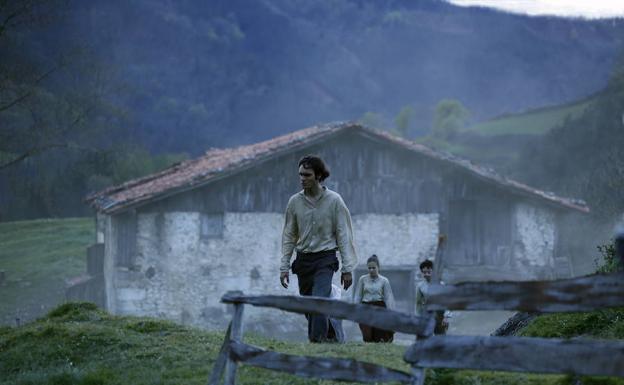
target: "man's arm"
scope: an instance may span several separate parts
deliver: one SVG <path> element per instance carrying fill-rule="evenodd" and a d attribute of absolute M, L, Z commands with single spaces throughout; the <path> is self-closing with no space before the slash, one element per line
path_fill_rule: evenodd
<path fill-rule="evenodd" d="M 335 221 L 336 227 L 335 232 L 337 244 L 342 260 L 342 268 L 341 270 L 343 273 L 352 272 L 357 264 L 357 256 L 355 251 L 351 218 L 349 211 L 341 198 L 336 202 L 335 215 Z"/>
<path fill-rule="evenodd" d="M 361 303 L 363 294 L 363 284 L 364 276 L 361 276 L 358 281 L 353 293 L 353 303 Z"/>
<path fill-rule="evenodd" d="M 298 231 L 296 219 L 292 205 L 292 199 L 289 201 L 286 209 L 284 226 L 282 236 L 282 255 L 280 263 L 280 282 L 284 288 L 288 288 L 289 280 L 290 260 L 298 238 Z"/>
<path fill-rule="evenodd" d="M 352 273 L 357 263 L 357 257 L 354 246 L 353 239 L 353 234 L 350 214 L 348 209 L 341 198 L 339 198 L 335 206 L 335 233 L 337 244 L 342 260 L 342 266 L 341 283 L 346 290 L 351 286 L 353 277 L 352 278 Z"/>

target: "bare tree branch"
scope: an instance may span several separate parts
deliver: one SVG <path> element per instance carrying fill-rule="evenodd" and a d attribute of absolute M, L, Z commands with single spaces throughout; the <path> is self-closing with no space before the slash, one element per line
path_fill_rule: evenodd
<path fill-rule="evenodd" d="M 34 156 L 39 155 L 50 150 L 59 148 L 79 150 L 97 152 L 99 149 L 80 146 L 72 143 L 52 142 L 33 147 L 7 162 L 0 164 L 0 170 L 6 169 Z M 61 130 L 56 133 L 56 136 L 62 137 L 87 117 L 89 113 L 95 109 L 95 105 L 91 105 L 78 113 L 70 123 L 64 126 Z M 28 131 L 32 132 L 35 131 L 34 126 Z M 35 114 L 35 110 L 31 110 L 31 114 Z M 49 130 L 43 130 L 44 132 L 49 134 Z M 36 119 L 33 115 L 33 119 L 36 120 Z"/>
<path fill-rule="evenodd" d="M 16 157 L 7 162 L 0 164 L 0 170 L 3 170 L 13 166 L 27 159 L 43 153 L 47 152 L 51 150 L 60 148 L 77 150 L 95 152 L 99 152 L 99 149 L 80 146 L 76 145 L 72 143 L 52 143 L 30 149 Z"/>
<path fill-rule="evenodd" d="M 57 62 L 57 64 L 36 78 L 27 91 L 13 100 L 3 105 L 0 105 L 0 113 L 7 110 L 18 104 L 26 99 L 34 93 L 38 84 L 39 84 L 55 72 L 67 65 L 67 61 L 63 58 Z"/>
<path fill-rule="evenodd" d="M 60 9 L 63 9 L 62 4 L 67 4 L 68 0 L 22 0 L 18 1 L 12 0 L 8 1 L 2 0 L 0 3 L 0 15 L 7 13 L 0 25 L 0 38 L 8 30 L 17 26 L 30 23 L 41 23 L 51 19 L 57 15 Z M 10 9 L 13 4 L 20 4 L 14 9 Z"/>

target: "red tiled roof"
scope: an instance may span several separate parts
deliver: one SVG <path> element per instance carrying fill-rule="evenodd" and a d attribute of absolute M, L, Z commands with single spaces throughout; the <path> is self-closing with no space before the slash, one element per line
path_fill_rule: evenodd
<path fill-rule="evenodd" d="M 433 150 L 423 145 L 398 137 L 387 132 L 370 129 L 354 123 L 340 123 L 310 127 L 255 144 L 225 149 L 211 149 L 201 157 L 179 163 L 161 172 L 127 182 L 123 184 L 105 189 L 86 198 L 95 209 L 108 214 L 120 211 L 139 204 L 205 185 L 220 176 L 241 170 L 260 160 L 271 158 L 283 152 L 324 140 L 340 132 L 348 130 L 355 130 L 429 157 L 461 168 L 479 178 L 508 188 L 518 193 L 541 199 L 558 206 L 589 213 L 589 209 L 583 201 L 555 196 L 551 193 L 532 188 L 526 185 L 499 175 L 490 169 L 478 166 L 469 161 L 444 153 Z"/>

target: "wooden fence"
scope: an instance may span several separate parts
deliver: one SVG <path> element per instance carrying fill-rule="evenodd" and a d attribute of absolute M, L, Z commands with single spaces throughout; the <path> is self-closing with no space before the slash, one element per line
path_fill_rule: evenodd
<path fill-rule="evenodd" d="M 222 297 L 222 302 L 234 304 L 235 312 L 209 380 L 209 385 L 217 385 L 225 372 L 225 384 L 234 385 L 238 363 L 289 373 L 302 377 L 370 383 L 390 381 L 413 384 L 424 384 L 425 368 L 446 368 L 585 375 L 599 375 L 624 377 L 624 341 L 612 341 L 580 339 L 569 340 L 519 337 L 463 336 L 433 336 L 434 320 L 432 310 L 509 310 L 551 312 L 588 311 L 613 307 L 624 307 L 624 274 L 610 274 L 554 281 L 465 283 L 456 285 L 430 285 L 427 308 L 431 311 L 428 316 L 420 317 L 382 308 L 315 297 L 273 296 L 246 296 L 239 292 L 229 292 Z M 319 313 L 417 336 L 415 343 L 407 349 L 404 358 L 414 369 L 409 373 L 355 360 L 289 355 L 263 349 L 242 343 L 244 304 L 274 308 L 297 313 Z"/>

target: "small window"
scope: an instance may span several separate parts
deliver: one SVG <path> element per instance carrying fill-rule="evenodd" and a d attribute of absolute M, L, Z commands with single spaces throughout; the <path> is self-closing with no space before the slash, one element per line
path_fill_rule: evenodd
<path fill-rule="evenodd" d="M 200 234 L 202 239 L 219 239 L 223 238 L 224 224 L 224 215 L 221 213 L 217 214 L 201 214 L 201 227 Z"/>

